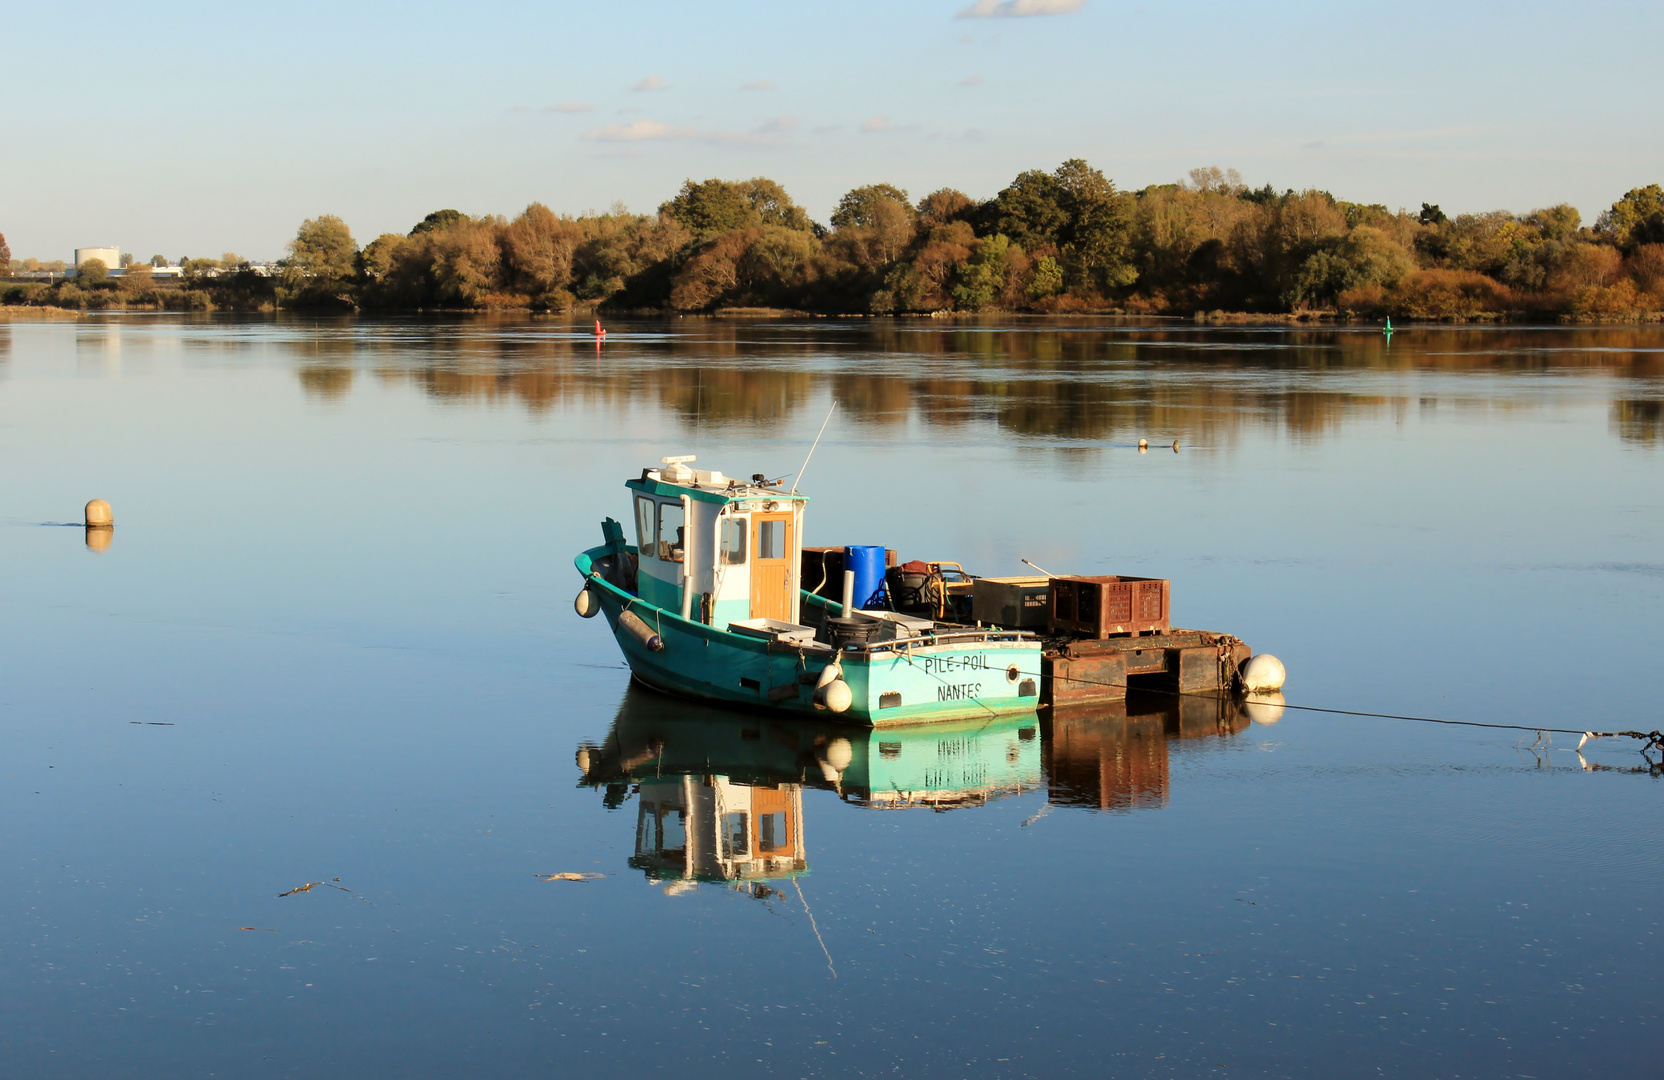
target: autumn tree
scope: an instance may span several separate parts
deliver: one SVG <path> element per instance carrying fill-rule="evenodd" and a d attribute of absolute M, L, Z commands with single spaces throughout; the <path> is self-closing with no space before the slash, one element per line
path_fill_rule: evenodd
<path fill-rule="evenodd" d="M 0 277 L 10 277 L 12 273 L 11 266 L 11 252 L 3 234 L 0 234 Z"/>
<path fill-rule="evenodd" d="M 1627 252 L 1645 244 L 1664 243 L 1664 188 L 1656 183 L 1643 188 L 1632 189 L 1609 209 L 1601 214 L 1595 231 Z"/>
<path fill-rule="evenodd" d="M 109 280 L 108 267 L 103 260 L 95 258 L 88 258 L 77 265 L 76 285 L 86 288 L 97 288 L 102 286 Z"/>
<path fill-rule="evenodd" d="M 852 189 L 843 196 L 830 218 L 837 244 L 855 264 L 864 267 L 877 267 L 898 261 L 914 241 L 917 231 L 917 215 L 905 191 L 888 184 L 874 184 Z"/>
<path fill-rule="evenodd" d="M 336 215 L 323 215 L 304 221 L 288 246 L 290 255 L 285 268 L 304 278 L 323 279 L 341 279 L 353 275 L 358 248 L 345 222 Z"/>
<path fill-rule="evenodd" d="M 921 224 L 928 229 L 956 221 L 968 220 L 977 207 L 976 202 L 959 190 L 949 188 L 943 188 L 929 194 L 920 199 L 917 208 Z"/>
<path fill-rule="evenodd" d="M 288 246 L 290 254 L 283 266 L 279 299 L 285 303 L 312 304 L 349 304 L 353 301 L 347 289 L 356 269 L 358 249 L 345 222 L 333 214 L 305 220 Z M 182 260 L 184 266 L 191 260 Z"/>

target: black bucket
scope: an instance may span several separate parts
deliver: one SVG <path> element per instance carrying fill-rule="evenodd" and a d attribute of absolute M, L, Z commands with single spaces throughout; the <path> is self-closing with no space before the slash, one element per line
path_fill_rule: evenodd
<path fill-rule="evenodd" d="M 829 641 L 833 648 L 838 649 L 849 643 L 864 643 L 870 641 L 874 632 L 878 626 L 878 620 L 860 617 L 843 617 L 831 616 L 826 619 L 826 630 Z"/>

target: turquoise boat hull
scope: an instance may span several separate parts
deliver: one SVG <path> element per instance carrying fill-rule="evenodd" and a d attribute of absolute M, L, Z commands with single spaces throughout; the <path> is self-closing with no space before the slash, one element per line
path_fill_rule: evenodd
<path fill-rule="evenodd" d="M 1031 636 L 1011 631 L 972 630 L 839 652 L 753 637 L 682 618 L 679 613 L 649 604 L 614 584 L 596 567 L 599 562 L 630 549 L 610 543 L 587 551 L 575 560 L 635 677 L 648 686 L 677 696 L 781 714 L 808 716 L 876 727 L 1032 713 L 1038 701 L 1042 648 Z M 837 659 L 854 700 L 848 710 L 835 714 L 815 703 L 815 687 L 824 668 Z M 621 626 L 620 618 L 628 610 L 656 634 L 663 647 L 654 650 Z M 803 603 L 837 613 L 841 606 L 804 592 Z"/>

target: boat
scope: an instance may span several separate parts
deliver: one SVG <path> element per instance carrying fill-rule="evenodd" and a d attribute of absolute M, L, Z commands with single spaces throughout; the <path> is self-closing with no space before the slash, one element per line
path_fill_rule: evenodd
<path fill-rule="evenodd" d="M 1042 643 L 1033 633 L 903 613 L 867 602 L 857 607 L 852 572 L 845 572 L 842 600 L 802 587 L 803 535 L 808 497 L 760 474 L 740 479 L 693 467 L 694 456 L 673 456 L 627 480 L 635 542 L 629 543 L 623 524 L 608 516 L 602 523 L 603 542 L 574 559 L 585 582 L 574 604 L 581 616 L 604 615 L 636 680 L 655 689 L 681 697 L 795 717 L 816 717 L 875 727 L 1034 713 L 1039 700 Z"/>

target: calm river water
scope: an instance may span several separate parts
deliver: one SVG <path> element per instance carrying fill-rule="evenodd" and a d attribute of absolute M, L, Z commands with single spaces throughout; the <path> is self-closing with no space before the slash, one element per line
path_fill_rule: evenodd
<path fill-rule="evenodd" d="M 1664 727 L 1664 331 L 1650 329 L 1264 329 L 1092 323 L 620 322 L 599 351 L 582 327 L 539 321 L 373 323 L 117 317 L 0 326 L 0 866 L 0 1053 L 7 1075 L 38 1077 L 870 1076 L 1579 1077 L 1653 1073 L 1661 1029 L 1661 786 L 1631 742 L 1556 735 L 1289 711 L 1274 726 L 1142 700 L 1086 720 L 852 738 L 864 785 L 822 768 L 802 733 L 633 691 L 605 626 L 575 617 L 573 555 L 629 510 L 622 481 L 671 453 L 735 474 L 794 474 L 834 400 L 839 406 L 805 475 L 809 544 L 875 543 L 994 576 L 1048 570 L 1171 577 L 1178 625 L 1231 632 L 1286 661 L 1293 704 L 1582 730 Z M 732 883 L 684 881 L 655 854 L 675 828 L 649 805 L 705 783 L 757 796 L 770 841 L 803 864 L 798 874 Z M 117 524 L 107 550 L 91 550 L 76 522 L 91 497 L 112 502 Z"/>

